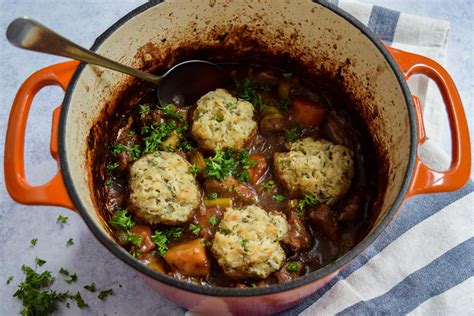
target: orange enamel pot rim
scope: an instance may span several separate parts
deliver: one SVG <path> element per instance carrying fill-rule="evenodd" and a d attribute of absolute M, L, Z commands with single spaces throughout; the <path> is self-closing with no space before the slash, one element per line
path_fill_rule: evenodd
<path fill-rule="evenodd" d="M 206 295 L 225 297 L 240 297 L 266 295 L 291 290 L 310 283 L 340 270 L 371 244 L 380 234 L 392 219 L 403 202 L 408 192 L 415 164 L 416 151 L 418 134 L 416 128 L 417 124 L 410 93 L 403 74 L 389 52 L 379 39 L 367 28 L 356 19 L 334 5 L 321 1 L 315 1 L 348 20 L 356 27 L 362 30 L 374 43 L 386 58 L 397 77 L 404 94 L 409 113 L 410 127 L 412 137 L 410 162 L 406 176 L 406 180 L 390 212 L 383 221 L 374 231 L 355 247 L 334 262 L 316 271 L 287 283 L 258 288 L 240 289 L 201 286 L 178 280 L 147 268 L 124 252 L 120 246 L 103 235 L 96 223 L 82 204 L 81 200 L 74 186 L 74 180 L 70 174 L 67 159 L 60 160 L 64 178 L 71 198 L 88 226 L 99 241 L 117 256 L 135 269 L 151 278 L 180 289 Z M 61 157 L 65 157 L 65 128 L 67 124 L 67 108 L 70 102 L 70 97 L 80 75 L 86 65 L 81 62 L 72 78 L 65 97 L 60 121 L 59 138 L 59 152 Z M 91 49 L 94 51 L 98 49 L 103 41 L 115 31 L 121 25 L 136 15 L 160 3 L 146 3 L 131 12 L 118 21 L 98 37 Z"/>

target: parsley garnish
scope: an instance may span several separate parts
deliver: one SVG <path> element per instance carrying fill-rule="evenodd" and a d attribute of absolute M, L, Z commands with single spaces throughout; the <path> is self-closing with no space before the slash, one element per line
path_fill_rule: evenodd
<path fill-rule="evenodd" d="M 35 257 L 35 263 L 39 266 L 43 266 L 46 262 L 46 261 L 38 257 Z"/>
<path fill-rule="evenodd" d="M 198 236 L 202 228 L 202 225 L 200 224 L 192 224 L 192 222 L 189 226 L 189 230 L 194 233 L 197 237 Z"/>
<path fill-rule="evenodd" d="M 140 235 L 129 232 L 127 232 L 127 241 L 131 242 L 134 245 L 138 247 L 140 247 L 141 244 L 143 239 Z"/>
<path fill-rule="evenodd" d="M 36 244 L 38 239 L 37 238 L 33 238 L 30 242 L 30 247 L 34 247 Z"/>
<path fill-rule="evenodd" d="M 70 275 L 69 274 L 69 279 L 65 279 L 64 281 L 68 284 L 72 284 L 72 283 L 77 281 L 77 279 L 78 279 L 76 274 L 75 273 Z"/>
<path fill-rule="evenodd" d="M 91 285 L 85 285 L 84 288 L 85 289 L 93 293 L 96 292 L 96 284 L 94 283 L 89 284 Z"/>
<path fill-rule="evenodd" d="M 105 181 L 105 185 L 110 188 L 112 186 L 113 182 L 114 181 L 110 178 L 109 178 Z"/>
<path fill-rule="evenodd" d="M 194 148 L 192 144 L 188 140 L 184 140 L 180 142 L 178 146 L 179 148 L 180 149 L 185 152 L 189 152 L 193 150 Z"/>
<path fill-rule="evenodd" d="M 192 164 L 189 169 L 189 172 L 195 177 L 196 177 L 200 170 L 199 169 L 195 164 Z"/>
<path fill-rule="evenodd" d="M 162 231 L 156 230 L 152 236 L 152 241 L 156 244 L 158 252 L 159 252 L 160 256 L 164 256 L 166 252 L 168 249 L 168 243 L 170 239 L 177 239 L 181 237 L 183 230 L 183 228 L 179 227 L 175 227 L 166 231 Z"/>
<path fill-rule="evenodd" d="M 306 207 L 310 207 L 315 206 L 317 205 L 319 201 L 314 196 L 306 194 L 304 198 L 304 199 L 298 201 L 297 210 L 297 214 L 299 217 L 303 217 L 304 215 L 304 210 Z"/>
<path fill-rule="evenodd" d="M 218 194 L 216 192 L 212 192 L 208 194 L 208 199 L 213 200 L 218 198 Z"/>
<path fill-rule="evenodd" d="M 274 186 L 275 184 L 273 180 L 269 180 L 269 181 L 263 184 L 262 183 L 262 187 L 266 190 L 271 190 Z"/>
<path fill-rule="evenodd" d="M 217 150 L 215 156 L 207 158 L 205 160 L 207 166 L 205 170 L 209 177 L 213 178 L 217 180 L 222 180 L 226 178 L 231 175 L 231 174 L 236 168 L 238 164 L 232 156 L 232 152 L 228 150 L 227 151 Z"/>
<path fill-rule="evenodd" d="M 249 151 L 247 150 L 243 150 L 239 156 L 239 165 L 240 163 L 242 170 L 236 174 L 237 178 L 242 181 L 247 182 L 249 181 L 249 173 L 248 169 L 251 167 L 255 167 L 257 162 L 255 159 L 249 159 Z"/>
<path fill-rule="evenodd" d="M 108 296 L 113 294 L 113 289 L 110 289 L 102 291 L 98 294 L 98 298 L 101 300 L 103 300 L 108 297 Z"/>
<path fill-rule="evenodd" d="M 130 215 L 126 209 L 120 209 L 115 213 L 109 221 L 109 224 L 117 228 L 127 230 L 133 227 L 134 223 Z"/>
<path fill-rule="evenodd" d="M 74 243 L 73 238 L 69 238 L 66 243 L 66 247 L 67 245 L 68 247 L 73 245 Z"/>
<path fill-rule="evenodd" d="M 217 217 L 215 215 L 211 215 L 213 216 L 209 217 L 208 221 L 211 225 L 215 226 L 217 223 Z"/>
<path fill-rule="evenodd" d="M 243 247 L 245 251 L 248 251 L 249 250 L 248 247 L 247 243 L 248 245 L 248 240 L 244 239 L 240 240 L 240 243 L 242 247 Z"/>
<path fill-rule="evenodd" d="M 9 276 L 6 282 L 7 285 L 9 285 L 12 281 L 14 277 L 13 276 Z"/>
<path fill-rule="evenodd" d="M 61 267 L 59 271 L 59 273 L 65 276 L 69 276 L 69 271 L 68 271 L 65 269 Z"/>
<path fill-rule="evenodd" d="M 297 262 L 291 262 L 287 264 L 286 270 L 289 272 L 294 272 L 298 271 L 298 266 Z"/>
<path fill-rule="evenodd" d="M 63 224 L 67 223 L 68 217 L 60 215 L 59 215 L 57 219 L 57 223 Z"/>
<path fill-rule="evenodd" d="M 116 162 L 114 163 L 109 163 L 106 168 L 106 172 L 109 176 L 111 174 L 113 170 L 117 168 L 120 165 Z"/>
<path fill-rule="evenodd" d="M 81 292 L 77 292 L 74 296 L 70 296 L 70 298 L 75 300 L 79 309 L 83 309 L 89 306 L 85 303 L 80 293 Z"/>
<path fill-rule="evenodd" d="M 112 154 L 114 155 L 118 155 L 122 152 L 125 151 L 129 153 L 134 160 L 141 158 L 142 152 L 139 145 L 135 144 L 130 146 L 126 146 L 126 145 L 120 143 L 116 143 L 113 148 L 112 150 Z"/>
<path fill-rule="evenodd" d="M 281 202 L 285 200 L 287 198 L 283 195 L 279 194 L 280 195 L 275 195 L 274 194 L 273 199 L 279 202 Z"/>
<path fill-rule="evenodd" d="M 286 111 L 291 107 L 292 103 L 292 102 L 290 98 L 287 98 L 283 99 L 278 102 L 278 106 L 281 110 Z"/>
<path fill-rule="evenodd" d="M 139 112 L 141 116 L 145 116 L 149 111 L 150 110 L 150 106 L 146 105 L 139 105 L 140 109 Z"/>
<path fill-rule="evenodd" d="M 172 120 L 167 123 L 160 124 L 156 125 L 146 126 L 143 128 L 142 129 L 142 133 L 149 133 L 149 135 L 143 138 L 144 144 L 145 142 L 145 147 L 143 151 L 144 154 L 152 152 L 157 151 L 159 147 L 174 131 L 176 126 L 176 121 Z M 145 131 L 145 127 L 148 127 Z"/>
<path fill-rule="evenodd" d="M 236 82 L 237 94 L 237 98 L 248 101 L 256 108 L 263 112 L 266 107 L 263 101 L 260 93 L 256 91 L 255 82 L 247 78 L 246 78 L 241 81 Z"/>
<path fill-rule="evenodd" d="M 284 130 L 286 134 L 286 140 L 290 142 L 296 141 L 298 139 L 301 132 L 301 129 L 298 127 L 293 127 L 295 128 L 288 129 L 284 129 Z"/>

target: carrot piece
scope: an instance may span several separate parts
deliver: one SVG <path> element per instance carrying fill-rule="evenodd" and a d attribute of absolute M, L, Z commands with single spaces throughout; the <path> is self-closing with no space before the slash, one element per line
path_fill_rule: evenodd
<path fill-rule="evenodd" d="M 301 125 L 306 128 L 313 128 L 319 126 L 324 118 L 325 110 L 322 106 L 306 99 L 299 98 L 292 101 L 291 113 L 294 119 Z"/>
<path fill-rule="evenodd" d="M 255 166 L 248 169 L 249 175 L 249 179 L 250 183 L 255 184 L 260 179 L 267 169 L 268 165 L 264 156 L 260 154 L 254 154 L 250 155 L 249 160 L 255 160 L 256 162 Z"/>
<path fill-rule="evenodd" d="M 197 239 L 188 241 L 169 248 L 164 257 L 165 261 L 173 268 L 187 276 L 205 276 L 209 274 L 211 264 L 206 252 L 203 239 Z"/>

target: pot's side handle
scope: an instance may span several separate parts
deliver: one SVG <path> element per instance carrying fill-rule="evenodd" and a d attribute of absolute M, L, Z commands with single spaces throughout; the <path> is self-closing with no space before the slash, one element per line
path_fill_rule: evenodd
<path fill-rule="evenodd" d="M 6 188 L 13 199 L 20 203 L 32 205 L 47 205 L 60 206 L 75 210 L 74 205 L 70 199 L 65 186 L 59 165 L 59 158 L 57 146 L 59 122 L 60 106 L 53 113 L 53 117 L 51 139 L 51 155 L 58 163 L 58 172 L 48 183 L 38 186 L 33 186 L 28 183 L 25 176 L 24 163 L 24 149 L 25 133 L 29 111 L 33 100 L 36 94 L 45 86 L 55 85 L 60 87 L 65 91 L 74 72 L 78 65 L 78 61 L 70 61 L 51 66 L 38 71 L 29 77 L 22 85 L 18 91 L 12 106 L 7 129 L 5 145 L 4 168 Z"/>
<path fill-rule="evenodd" d="M 408 192 L 407 197 L 419 194 L 452 191 L 462 188 L 470 178 L 471 158 L 469 132 L 465 114 L 459 94 L 451 77 L 443 67 L 431 59 L 418 55 L 387 47 L 390 52 L 397 62 L 404 74 L 406 79 L 415 74 L 422 74 L 428 77 L 436 83 L 443 99 L 448 116 L 451 134 L 452 150 L 452 157 L 451 164 L 448 170 L 444 171 L 437 171 L 430 168 L 423 163 L 419 156 L 417 156 L 415 166 L 413 178 Z M 426 140 L 422 115 L 419 100 L 414 98 L 415 111 L 418 123 L 418 143 L 421 144 Z"/>

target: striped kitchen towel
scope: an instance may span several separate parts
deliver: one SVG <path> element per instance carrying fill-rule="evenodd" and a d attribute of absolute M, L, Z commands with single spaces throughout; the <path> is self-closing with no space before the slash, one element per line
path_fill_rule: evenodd
<path fill-rule="evenodd" d="M 334 279 L 324 287 L 306 299 L 296 307 L 281 313 L 283 315 L 334 315 L 399 314 L 448 315 L 474 315 L 474 212 L 474 184 L 470 181 L 462 190 L 452 193 L 433 194 L 414 197 L 404 204 L 395 220 L 389 225 L 384 233 L 361 255 L 352 262 Z M 446 43 L 449 27 L 448 22 L 413 16 L 376 6 L 348 1 L 331 1 L 357 18 L 385 42 L 398 48 L 427 56 L 444 65 L 446 55 Z M 425 77 L 408 82 L 412 93 L 418 96 L 426 105 L 424 109 L 425 124 L 429 136 L 436 135 L 423 146 L 423 155 L 436 170 L 445 169 L 449 164 L 447 153 L 438 149 L 446 146 L 440 143 L 439 132 L 448 131 L 447 127 L 439 128 L 442 117 L 438 111 L 443 110 L 444 106 L 436 98 Z"/>

